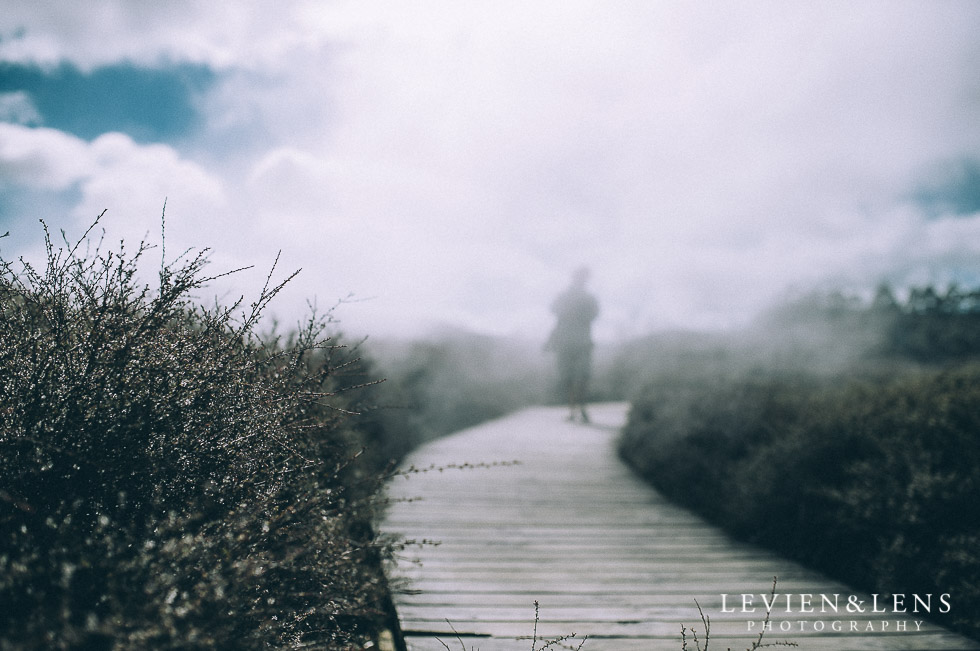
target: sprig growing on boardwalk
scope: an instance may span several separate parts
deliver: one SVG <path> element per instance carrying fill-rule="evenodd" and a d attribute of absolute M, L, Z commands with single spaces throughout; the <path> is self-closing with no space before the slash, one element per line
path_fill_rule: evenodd
<path fill-rule="evenodd" d="M 505 467 L 521 465 L 521 462 L 517 460 L 511 461 L 502 461 L 471 463 L 466 462 L 462 463 L 452 463 L 443 465 L 437 464 L 432 464 L 426 467 L 421 468 L 411 465 L 407 468 L 392 472 L 391 476 L 395 477 L 399 476 L 408 478 L 413 475 L 425 474 L 432 472 L 443 472 L 447 470 L 462 470 L 485 469 L 500 467 Z"/>
<path fill-rule="evenodd" d="M 549 640 L 541 640 L 544 646 L 536 647 L 539 640 L 537 630 L 540 619 L 540 611 L 539 602 L 534 600 L 535 614 L 531 651 L 543 651 L 553 648 L 558 648 L 571 649 L 574 651 L 579 651 L 584 645 L 588 638 L 586 637 L 580 640 L 577 646 L 565 643 L 576 638 L 576 634 L 572 633 L 566 636 L 559 636 Z"/>
<path fill-rule="evenodd" d="M 572 651 L 580 651 L 583 647 L 588 638 L 577 639 L 575 633 L 559 636 L 549 639 L 538 639 L 538 626 L 540 622 L 540 608 L 539 603 L 536 599 L 534 603 L 535 613 L 532 636 L 516 638 L 520 640 L 531 640 L 531 651 L 547 651 L 551 649 L 564 649 Z M 462 651 L 467 651 L 466 646 L 459 633 L 447 618 L 447 623 L 453 631 Z M 452 651 L 450 647 L 441 639 L 436 638 L 447 651 Z M 480 651 L 474 647 L 471 647 L 469 651 Z M 539 641 L 543 646 L 538 646 Z"/>
<path fill-rule="evenodd" d="M 690 630 L 694 645 L 694 651 L 709 651 L 710 639 L 710 619 L 695 598 L 695 603 L 702 621 L 704 634 L 703 647 L 695 629 L 689 629 L 683 624 L 681 628 L 682 651 L 689 651 L 690 647 L 687 638 L 687 632 Z M 765 642 L 764 637 L 769 626 L 772 606 L 774 602 L 777 582 L 777 577 L 774 576 L 770 595 L 769 606 L 766 610 L 766 616 L 759 636 L 746 651 L 756 651 L 761 648 L 778 647 L 798 647 L 799 645 L 789 641 Z M 731 646 L 726 651 L 732 651 Z"/>

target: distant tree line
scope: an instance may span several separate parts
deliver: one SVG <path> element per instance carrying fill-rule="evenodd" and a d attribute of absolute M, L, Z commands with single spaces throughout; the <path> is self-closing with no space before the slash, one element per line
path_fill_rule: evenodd
<path fill-rule="evenodd" d="M 965 290 L 953 284 L 943 293 L 930 286 L 912 288 L 904 302 L 897 301 L 889 287 L 883 284 L 876 294 L 870 309 L 887 316 L 890 321 L 887 327 L 886 347 L 883 353 L 904 356 L 926 363 L 940 363 L 968 357 L 976 357 L 980 352 L 980 289 Z"/>
<path fill-rule="evenodd" d="M 968 289 L 952 284 L 942 291 L 930 285 L 909 288 L 904 299 L 900 298 L 889 284 L 880 284 L 869 302 L 842 292 L 814 293 L 776 308 L 769 316 L 776 322 L 788 326 L 807 324 L 816 327 L 821 323 L 836 330 L 836 336 L 851 337 L 874 334 L 874 341 L 864 353 L 874 356 L 907 358 L 921 363 L 940 364 L 980 356 L 980 288 Z"/>

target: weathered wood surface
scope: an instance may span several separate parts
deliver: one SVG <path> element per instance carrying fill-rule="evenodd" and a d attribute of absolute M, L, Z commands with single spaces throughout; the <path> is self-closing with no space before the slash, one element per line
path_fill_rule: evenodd
<path fill-rule="evenodd" d="M 710 649 L 747 649 L 756 638 L 766 614 L 759 593 L 768 595 L 774 575 L 778 577 L 777 593 L 869 597 L 757 548 L 736 542 L 694 515 L 671 504 L 637 478 L 616 457 L 613 446 L 616 431 L 625 420 L 626 404 L 594 405 L 592 427 L 566 422 L 560 408 L 532 408 L 431 443 L 410 456 L 405 465 L 421 468 L 517 461 L 516 465 L 436 470 L 394 479 L 389 491 L 394 501 L 382 526 L 385 532 L 423 543 L 406 547 L 391 570 L 397 587 L 396 604 L 410 650 L 477 649 L 481 651 L 530 650 L 535 626 L 535 601 L 540 602 L 536 649 L 555 636 L 575 634 L 562 648 L 575 648 L 585 636 L 584 651 L 680 651 L 682 625 L 695 628 L 703 641 L 703 627 L 695 600 L 711 620 Z M 788 613 L 783 602 L 773 610 L 767 641 L 788 640 L 809 651 L 980 649 L 980 645 L 949 633 L 912 615 L 830 612 Z M 756 613 L 722 612 L 721 594 L 740 610 L 742 593 L 755 593 Z"/>

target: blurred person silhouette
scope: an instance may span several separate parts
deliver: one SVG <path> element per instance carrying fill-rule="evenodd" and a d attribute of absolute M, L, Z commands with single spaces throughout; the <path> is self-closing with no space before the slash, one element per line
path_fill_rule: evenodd
<path fill-rule="evenodd" d="M 585 404 L 591 369 L 593 343 L 591 333 L 592 324 L 599 312 L 598 301 L 585 289 L 591 272 L 584 266 L 575 270 L 569 287 L 557 296 L 550 308 L 556 319 L 555 325 L 545 345 L 545 350 L 555 351 L 559 383 L 563 396 L 567 398 L 569 409 L 569 420 L 574 421 L 579 413 L 583 422 L 590 423 Z"/>

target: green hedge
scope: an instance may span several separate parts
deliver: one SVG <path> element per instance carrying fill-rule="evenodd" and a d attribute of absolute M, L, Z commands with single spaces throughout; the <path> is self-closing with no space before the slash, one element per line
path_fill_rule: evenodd
<path fill-rule="evenodd" d="M 0 610 L 0 649 L 282 648 L 306 645 L 335 650 L 363 643 L 389 623 L 390 610 L 379 560 L 387 551 L 370 526 L 381 472 L 356 457 L 367 439 L 353 418 L 365 370 L 354 352 L 327 338 L 327 322 L 316 317 L 289 337 L 256 335 L 260 314 L 282 285 L 266 286 L 254 303 L 204 309 L 193 298 L 210 279 L 205 276 L 206 256 L 190 254 L 159 269 L 159 283 L 151 287 L 137 281 L 137 270 L 148 267 L 148 247 L 107 249 L 88 233 L 78 242 L 56 248 L 49 237 L 46 268 L 0 258 Z"/>
<path fill-rule="evenodd" d="M 980 366 L 970 365 L 951 370 L 896 370 L 864 376 L 810 376 L 800 373 L 757 373 L 712 380 L 708 376 L 666 379 L 650 385 L 636 401 L 620 443 L 621 456 L 667 496 L 698 511 L 741 538 L 760 543 L 859 587 L 885 593 L 932 594 L 952 593 L 953 610 L 940 622 L 978 638 L 980 631 L 980 499 Z"/>

